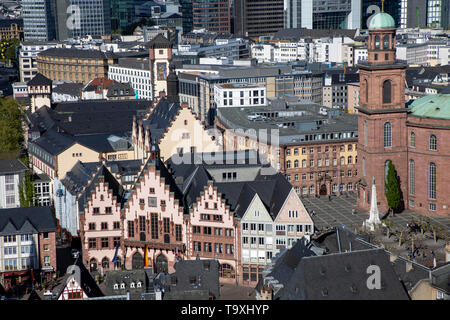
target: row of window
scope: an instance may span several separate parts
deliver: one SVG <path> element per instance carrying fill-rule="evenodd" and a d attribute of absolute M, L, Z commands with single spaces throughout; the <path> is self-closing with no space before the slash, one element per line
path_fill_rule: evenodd
<path fill-rule="evenodd" d="M 113 230 L 119 230 L 120 228 L 120 221 L 114 221 L 113 224 Z M 108 222 L 102 222 L 100 223 L 101 227 L 100 230 L 108 230 Z M 89 231 L 95 231 L 96 229 L 96 223 L 89 223 L 88 225 Z"/>
<path fill-rule="evenodd" d="M 318 167 L 325 166 L 329 166 L 330 164 L 329 159 L 327 158 L 325 159 L 317 159 L 317 165 Z M 353 157 L 348 155 L 347 160 L 347 164 L 353 164 Z M 289 169 L 291 168 L 292 164 L 291 160 L 287 160 L 286 163 L 286 168 Z M 315 159 L 310 159 L 309 162 L 309 167 L 314 167 L 315 163 Z M 346 158 L 342 156 L 341 158 L 340 156 L 340 165 L 344 165 L 346 164 L 345 159 Z M 302 163 L 302 168 L 306 168 L 307 166 L 307 160 L 303 158 Z M 299 160 L 295 160 L 294 163 L 294 168 L 299 168 Z M 334 158 L 332 160 L 332 164 L 333 166 L 337 166 L 337 160 L 338 159 Z M 357 158 L 355 155 L 355 163 L 357 163 Z"/>
<path fill-rule="evenodd" d="M 340 145 L 339 150 L 341 152 L 349 151 L 353 151 L 353 146 L 352 144 L 348 144 L 346 149 L 345 145 Z M 299 148 L 287 148 L 286 151 L 286 155 L 291 155 L 291 151 L 295 155 L 299 155 Z M 316 149 L 318 153 L 322 153 L 322 147 L 320 146 L 315 148 L 310 146 L 309 150 L 309 154 L 313 154 Z M 301 148 L 302 155 L 307 154 L 307 149 L 308 148 L 305 147 Z M 330 148 L 329 146 L 324 146 L 324 151 L 325 153 L 329 152 Z M 331 148 L 333 152 L 337 152 L 337 146 L 332 146 Z"/>
<path fill-rule="evenodd" d="M 14 243 L 18 240 L 17 239 L 16 235 L 9 235 L 7 236 L 3 236 L 3 242 L 4 244 L 9 243 Z M 20 236 L 20 241 L 23 242 L 29 241 L 33 241 L 33 234 L 23 234 L 21 235 Z M 43 233 L 43 238 L 46 239 L 48 238 L 48 232 L 44 232 L 46 233 Z"/>
<path fill-rule="evenodd" d="M 353 170 L 349 169 L 351 170 L 347 170 L 347 175 L 349 177 L 356 176 L 357 174 L 357 169 L 353 174 Z M 330 175 L 328 171 L 324 172 L 317 172 L 317 174 L 318 178 L 322 177 L 322 173 L 326 176 L 330 177 Z M 346 174 L 345 170 L 340 170 L 339 172 L 340 177 L 345 177 L 346 175 Z M 314 180 L 314 173 L 309 173 L 309 180 Z M 307 179 L 307 174 L 302 174 L 302 181 L 306 181 Z M 294 177 L 294 181 L 299 181 L 299 174 L 295 174 Z M 291 175 L 286 175 L 287 180 L 291 182 Z M 337 176 L 337 171 L 333 171 L 333 177 L 336 178 Z"/>
<path fill-rule="evenodd" d="M 215 228 L 204 226 L 203 225 L 203 230 L 201 226 L 192 226 L 192 230 L 193 234 L 213 235 L 213 230 L 214 232 L 214 236 L 218 236 L 233 237 L 234 235 L 234 230 L 229 228 Z"/>
<path fill-rule="evenodd" d="M 205 242 L 193 241 L 193 251 L 196 253 L 204 252 L 207 253 L 211 253 L 213 252 L 219 254 L 225 254 L 230 255 L 234 254 L 234 248 L 233 244 L 227 244 L 217 243 Z M 212 251 L 213 249 L 214 247 L 214 251 Z"/>
<path fill-rule="evenodd" d="M 354 186 L 351 182 L 346 184 L 342 183 L 338 185 L 339 184 L 334 184 L 333 183 L 331 192 L 335 193 L 339 191 L 339 192 L 352 191 L 357 189 L 357 185 L 355 182 Z M 316 189 L 315 185 L 310 185 L 312 186 L 305 186 L 301 187 L 301 194 L 304 195 L 308 195 L 308 188 L 309 190 L 309 194 L 311 195 L 315 195 L 316 193 Z M 300 194 L 300 187 L 297 186 L 293 188 L 297 194 Z"/>
<path fill-rule="evenodd" d="M 428 174 L 427 189 L 428 199 L 432 200 L 436 200 L 437 189 L 436 182 L 436 164 L 431 162 L 428 166 Z M 415 161 L 410 159 L 409 164 L 409 191 L 410 195 L 415 195 Z"/>

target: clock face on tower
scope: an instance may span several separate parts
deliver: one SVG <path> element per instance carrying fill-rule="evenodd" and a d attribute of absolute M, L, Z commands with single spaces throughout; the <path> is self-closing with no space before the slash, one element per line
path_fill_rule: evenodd
<path fill-rule="evenodd" d="M 166 68 L 166 63 L 157 63 L 157 80 L 166 80 L 167 71 Z"/>

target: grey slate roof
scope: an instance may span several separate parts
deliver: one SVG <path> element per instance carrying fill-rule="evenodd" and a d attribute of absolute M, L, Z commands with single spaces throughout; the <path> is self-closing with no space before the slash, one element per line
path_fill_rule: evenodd
<path fill-rule="evenodd" d="M 52 109 L 47 111 L 51 118 L 58 126 L 71 135 L 81 134 L 120 133 L 131 132 L 133 116 L 146 112 L 151 106 L 151 102 L 143 100 L 115 100 L 111 101 L 99 100 L 84 100 L 86 101 L 68 102 L 62 102 L 54 105 Z"/>
<path fill-rule="evenodd" d="M 50 207 L 22 207 L 18 208 L 0 209 L 0 236 L 41 232 L 49 232 L 56 231 L 56 220 Z"/>
<path fill-rule="evenodd" d="M 70 83 L 64 82 L 66 83 L 59 84 L 55 86 L 52 90 L 52 92 L 60 94 L 65 94 L 76 97 L 81 98 L 81 89 L 85 86 L 81 83 Z"/>
<path fill-rule="evenodd" d="M 102 163 L 98 162 L 83 163 L 79 161 L 72 167 L 72 169 L 67 172 L 65 177 L 61 181 L 62 183 L 71 194 L 75 195 L 79 193 L 82 189 L 82 188 L 88 184 L 88 181 L 92 179 L 92 175 L 97 172 Z"/>
<path fill-rule="evenodd" d="M 107 59 L 112 59 L 116 58 L 116 54 L 109 52 L 103 52 L 99 50 L 86 49 L 70 48 L 51 48 L 46 50 L 39 53 L 39 56 L 61 57 L 68 58 L 94 59 L 100 60 Z"/>
<path fill-rule="evenodd" d="M 118 66 L 120 67 L 133 69 L 149 71 L 150 69 L 149 65 L 149 61 L 148 59 L 144 59 L 134 58 L 136 59 L 128 58 L 120 58 L 118 62 Z"/>
<path fill-rule="evenodd" d="M 281 290 L 279 298 L 283 300 L 396 300 L 409 300 L 409 296 L 392 267 L 388 257 L 382 249 L 370 249 L 368 250 L 347 252 L 347 253 L 305 257 L 301 260 L 284 288 Z M 381 289 L 374 289 L 372 290 L 367 287 L 367 279 L 371 275 L 367 273 L 367 268 L 372 265 L 377 265 L 381 271 Z"/>
<path fill-rule="evenodd" d="M 121 83 L 116 81 L 110 85 L 107 90 L 107 97 L 130 96 L 134 96 L 135 92 L 133 88 L 127 83 Z"/>
<path fill-rule="evenodd" d="M 82 262 L 81 257 L 80 257 L 75 260 L 74 264 L 68 267 L 65 275 L 62 279 L 61 284 L 53 289 L 53 296 L 59 297 L 62 293 L 67 284 L 73 277 L 80 285 L 82 289 L 87 295 L 89 298 L 94 297 L 99 297 L 104 296 L 97 284 L 91 275 Z"/>
<path fill-rule="evenodd" d="M 146 45 L 147 48 L 171 48 L 173 45 L 166 37 L 159 33 L 152 39 Z"/>
<path fill-rule="evenodd" d="M 0 160 L 0 175 L 10 174 L 23 172 L 29 169 L 19 160 L 17 159 L 13 159 L 11 160 Z"/>
<path fill-rule="evenodd" d="M 147 288 L 149 284 L 149 280 L 146 271 L 148 270 L 140 269 L 135 269 L 133 270 L 121 270 L 107 271 L 105 274 L 105 286 L 104 293 L 106 296 L 119 295 L 126 295 L 127 291 L 130 291 L 130 300 L 140 300 L 141 294 L 146 292 Z M 125 288 L 123 290 L 121 287 L 122 282 L 125 284 Z M 137 287 L 137 282 L 141 282 L 141 287 Z M 114 284 L 118 284 L 118 289 L 114 289 Z M 134 283 L 134 288 L 131 288 L 131 283 Z"/>
<path fill-rule="evenodd" d="M 180 104 L 176 103 L 169 103 L 166 98 L 162 98 L 157 104 L 150 115 L 148 119 L 143 121 L 144 130 L 147 126 L 149 127 L 152 139 L 159 139 L 166 130 L 172 120 L 174 120 L 175 116 L 181 108 Z"/>
<path fill-rule="evenodd" d="M 26 84 L 29 86 L 41 86 L 52 85 L 52 80 L 51 80 L 40 73 L 38 73 Z"/>
<path fill-rule="evenodd" d="M 199 260 L 184 260 L 177 262 L 174 266 L 176 272 L 165 276 L 165 293 L 163 299 L 167 300 L 184 299 L 182 300 L 203 299 L 209 299 L 209 295 L 213 295 L 216 300 L 220 296 L 219 273 L 219 264 L 217 260 Z M 176 285 L 171 285 L 171 281 L 172 277 L 176 277 Z M 191 280 L 196 282 L 191 285 Z"/>
<path fill-rule="evenodd" d="M 287 180 L 280 172 L 274 175 L 258 175 L 254 181 L 242 182 L 236 182 L 214 183 L 220 193 L 224 196 L 231 210 L 235 212 L 238 217 L 243 217 L 247 208 L 256 193 L 259 196 L 272 218 L 275 219 L 279 213 L 289 193 L 292 189 L 292 185 Z"/>
<path fill-rule="evenodd" d="M 94 176 L 90 178 L 90 183 L 86 185 L 86 187 L 81 193 L 78 198 L 79 213 L 84 213 L 84 206 L 91 195 L 91 192 L 95 190 L 95 185 L 98 181 L 100 177 L 104 178 L 105 183 L 108 183 L 108 189 L 112 190 L 112 195 L 117 197 L 117 203 L 122 205 L 124 200 L 124 190 L 121 184 L 117 180 L 111 173 L 106 166 L 102 164 L 97 171 Z"/>
<path fill-rule="evenodd" d="M 75 142 L 72 137 L 62 132 L 58 132 L 52 127 L 37 139 L 31 142 L 41 147 L 52 155 L 54 156 L 59 154 L 73 145 Z"/>

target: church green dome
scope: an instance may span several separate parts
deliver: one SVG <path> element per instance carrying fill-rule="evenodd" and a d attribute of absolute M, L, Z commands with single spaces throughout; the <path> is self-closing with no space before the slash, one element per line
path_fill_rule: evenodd
<path fill-rule="evenodd" d="M 395 22 L 392 16 L 384 12 L 377 13 L 371 20 L 369 25 L 369 29 L 391 28 L 395 28 Z"/>

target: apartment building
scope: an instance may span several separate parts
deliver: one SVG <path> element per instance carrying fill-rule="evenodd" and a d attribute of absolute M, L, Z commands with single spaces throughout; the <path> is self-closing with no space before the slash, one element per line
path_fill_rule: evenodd
<path fill-rule="evenodd" d="M 267 105 L 266 93 L 266 89 L 264 86 L 247 84 L 248 83 L 229 83 L 225 84 L 215 84 L 215 90 L 214 97 L 217 108 L 226 107 L 260 106 L 264 106 Z"/>
<path fill-rule="evenodd" d="M 38 67 L 36 59 L 37 55 L 41 52 L 51 48 L 55 48 L 57 45 L 57 43 L 48 42 L 32 41 L 27 41 L 22 43 L 19 47 L 19 59 L 20 81 L 23 82 L 27 82 L 31 80 L 38 72 Z"/>
<path fill-rule="evenodd" d="M 31 272 L 35 272 L 34 277 L 37 278 L 42 271 L 44 279 L 50 279 L 57 269 L 56 248 L 56 236 L 57 224 L 50 207 L 24 207 L 20 208 L 0 209 L 0 267 L 1 281 L 4 287 L 8 288 L 15 283 L 19 283 L 32 278 Z"/>
<path fill-rule="evenodd" d="M 19 160 L 13 159 L 15 160 L 0 160 L 0 208 L 9 208 L 20 207 L 19 186 L 23 179 L 28 168 Z"/>
<path fill-rule="evenodd" d="M 183 71 L 180 70 L 178 75 L 180 84 L 180 101 L 187 102 L 200 119 L 211 125 L 214 120 L 213 116 L 215 107 L 214 92 L 214 86 L 217 84 L 236 83 L 246 83 L 266 87 L 266 98 L 270 98 L 279 97 L 285 95 L 294 95 L 301 99 L 309 100 L 315 103 L 321 103 L 322 97 L 322 90 L 323 74 L 304 71 L 295 71 L 292 65 L 285 65 L 241 67 L 209 66 L 183 65 Z"/>
<path fill-rule="evenodd" d="M 311 104 L 300 104 L 295 101 L 284 101 L 278 98 L 269 103 L 270 108 L 253 107 L 241 108 L 219 108 L 215 125 L 224 135 L 224 151 L 254 149 L 267 156 L 268 160 L 274 168 L 285 175 L 287 179 L 293 186 L 297 194 L 304 196 L 329 195 L 356 190 L 357 176 L 356 164 L 357 160 L 357 154 L 356 145 L 358 137 L 358 128 L 356 116 Z"/>
<path fill-rule="evenodd" d="M 140 58 L 135 59 L 127 58 L 118 59 L 118 63 L 109 67 L 108 74 L 108 78 L 122 83 L 129 83 L 135 91 L 137 99 L 143 99 L 150 100 L 152 96 L 151 76 L 149 64 L 149 60 Z"/>

